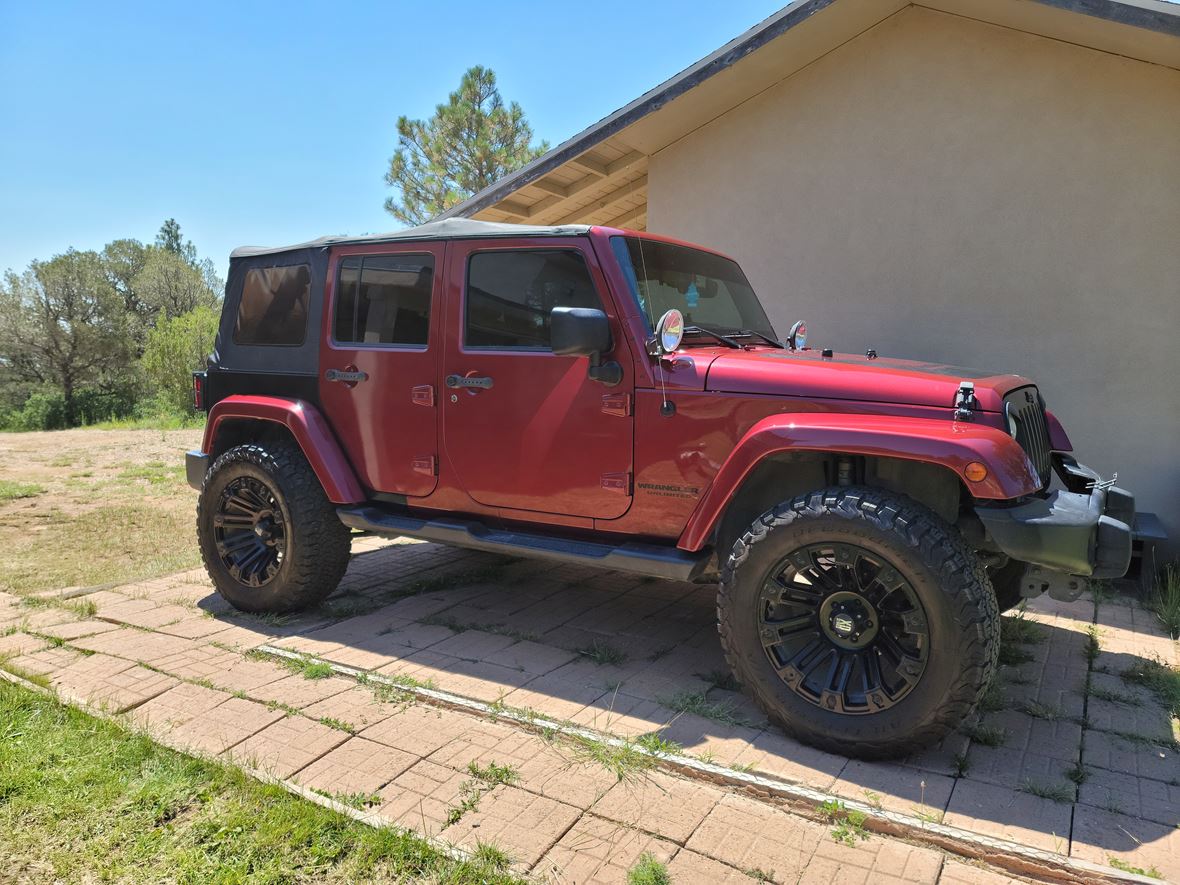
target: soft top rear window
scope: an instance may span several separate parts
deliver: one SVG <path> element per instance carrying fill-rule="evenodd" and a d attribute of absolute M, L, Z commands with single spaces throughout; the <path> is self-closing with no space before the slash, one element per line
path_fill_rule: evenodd
<path fill-rule="evenodd" d="M 310 266 L 305 264 L 250 269 L 246 276 L 237 315 L 233 339 L 237 345 L 299 346 L 305 341 L 310 290 Z"/>

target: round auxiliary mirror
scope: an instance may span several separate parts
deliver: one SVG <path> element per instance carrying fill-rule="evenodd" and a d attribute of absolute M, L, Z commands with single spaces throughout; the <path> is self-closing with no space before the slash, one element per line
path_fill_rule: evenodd
<path fill-rule="evenodd" d="M 670 309 L 661 316 L 656 326 L 656 341 L 661 354 L 672 353 L 679 349 L 684 332 L 684 321 L 682 313 L 675 309 Z"/>
<path fill-rule="evenodd" d="M 806 347 L 807 333 L 806 323 L 802 321 L 797 321 L 792 326 L 788 335 L 787 342 L 792 350 L 804 349 Z"/>

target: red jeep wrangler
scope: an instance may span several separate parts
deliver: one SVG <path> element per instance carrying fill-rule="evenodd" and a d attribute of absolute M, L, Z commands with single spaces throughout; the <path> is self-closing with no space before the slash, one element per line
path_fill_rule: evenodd
<path fill-rule="evenodd" d="M 198 533 L 204 561 L 218 591 L 240 610 L 276 612 L 311 606 L 334 591 L 347 566 L 351 529 L 601 567 L 678 581 L 717 582 L 720 638 L 735 676 L 774 721 L 802 740 L 864 757 L 904 754 L 954 728 L 972 709 L 997 667 L 1000 611 L 1045 591 L 1067 601 L 1082 592 L 1087 578 L 1123 576 L 1131 554 L 1132 497 L 1073 460 L 1069 439 L 1032 382 L 1019 376 L 808 348 L 801 322 L 781 342 L 738 264 L 717 252 L 655 236 L 599 227 L 532 227 L 449 219 L 390 235 L 324 239 L 284 249 L 235 250 L 215 353 L 195 381 L 198 403 L 209 411 L 202 449 L 187 455 L 188 480 L 199 490 Z"/>

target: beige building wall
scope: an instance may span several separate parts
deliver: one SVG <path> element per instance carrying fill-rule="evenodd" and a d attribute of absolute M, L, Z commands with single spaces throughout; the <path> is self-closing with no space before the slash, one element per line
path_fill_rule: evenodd
<path fill-rule="evenodd" d="M 713 245 L 741 261 L 782 335 L 794 319 L 806 319 L 813 346 L 934 360 L 1021 373 L 1035 380 L 1072 437 L 1078 458 L 1137 494 L 1139 508 L 1160 513 L 1180 553 L 1180 257 L 1180 72 L 913 6 L 653 156 L 649 168 L 649 230 Z"/>

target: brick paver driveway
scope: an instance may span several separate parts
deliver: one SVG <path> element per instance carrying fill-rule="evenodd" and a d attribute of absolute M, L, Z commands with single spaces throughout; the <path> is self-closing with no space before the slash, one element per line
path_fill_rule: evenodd
<path fill-rule="evenodd" d="M 1095 866 L 1070 873 L 1077 881 L 1118 874 L 1111 858 L 1180 881 L 1180 762 L 1173 719 L 1153 694 L 1121 675 L 1149 660 L 1180 664 L 1176 644 L 1159 632 L 1150 613 L 1123 601 L 1036 602 L 1021 622 L 1006 625 L 1003 668 L 978 720 L 939 746 L 906 760 L 872 764 L 801 745 L 772 728 L 729 679 L 715 634 L 714 587 L 649 581 L 609 572 L 521 561 L 421 544 L 363 538 L 339 593 L 317 611 L 291 618 L 246 617 L 228 610 L 199 571 L 78 596 L 33 610 L 0 593 L 0 625 L 21 628 L 0 638 L 0 654 L 26 672 L 45 674 L 62 697 L 121 714 L 173 746 L 216 755 L 460 847 L 493 841 L 535 878 L 568 882 L 617 881 L 644 851 L 666 860 L 676 881 L 893 881 L 999 882 L 1007 879 L 927 846 L 943 846 L 1030 871 L 1037 861 L 1005 843 L 1039 851 L 1042 864 L 1068 858 Z M 904 837 L 834 838 L 820 804 L 833 797 L 869 813 L 868 828 Z M 652 767 L 648 751 L 672 753 Z"/>

